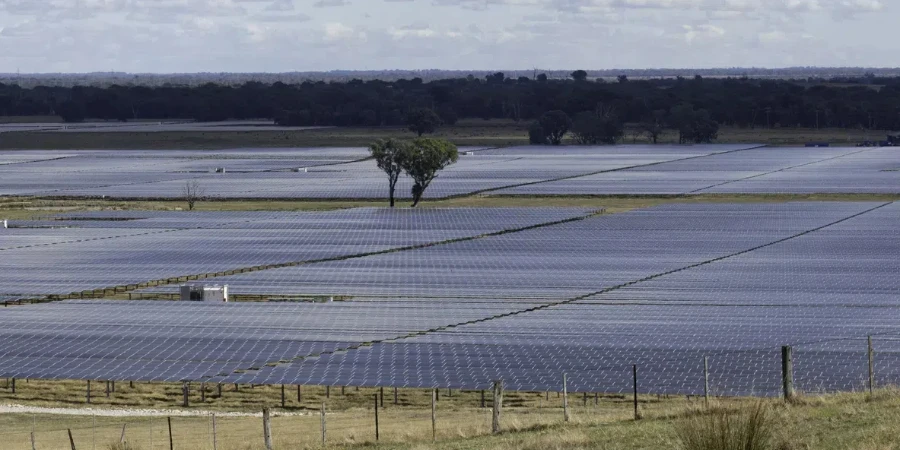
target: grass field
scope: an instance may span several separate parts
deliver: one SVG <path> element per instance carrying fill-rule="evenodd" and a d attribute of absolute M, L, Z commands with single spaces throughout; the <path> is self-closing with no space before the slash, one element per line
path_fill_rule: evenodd
<path fill-rule="evenodd" d="M 413 134 L 401 127 L 349 127 L 311 130 L 261 131 L 237 132 L 227 131 L 177 132 L 87 132 L 82 133 L 24 132 L 5 133 L 0 141 L 0 149 L 216 149 L 246 147 L 315 147 L 366 146 L 376 139 L 394 137 L 413 137 Z M 779 128 L 772 129 L 723 127 L 716 143 L 756 143 L 772 145 L 802 145 L 807 142 L 830 142 L 836 145 L 853 145 L 864 140 L 882 140 L 889 132 L 874 130 Z M 527 122 L 515 122 L 508 120 L 469 120 L 460 121 L 457 125 L 440 128 L 434 136 L 448 139 L 460 146 L 498 146 L 527 145 Z M 648 144 L 645 137 L 634 137 L 629 131 L 622 143 Z M 661 136 L 660 143 L 676 143 L 678 137 L 673 131 Z"/>
<path fill-rule="evenodd" d="M 180 389 L 177 385 L 137 384 L 133 390 L 121 381 L 109 400 L 104 396 L 102 383 L 94 382 L 94 410 L 79 410 L 78 415 L 54 413 L 0 413 L 0 432 L 6 449 L 29 449 L 32 430 L 38 448 L 68 449 L 68 428 L 79 448 L 106 449 L 119 440 L 124 426 L 126 441 L 135 449 L 169 449 L 166 415 L 172 417 L 173 440 L 177 449 L 212 449 L 212 413 L 216 414 L 216 449 L 235 450 L 263 449 L 262 423 L 258 413 L 263 406 L 271 406 L 274 449 L 321 448 L 321 406 L 326 403 L 327 443 L 330 448 L 369 448 L 375 445 L 374 404 L 377 390 L 347 388 L 343 396 L 338 387 L 331 388 L 330 398 L 325 398 L 323 388 L 303 387 L 304 403 L 298 406 L 292 386 L 287 389 L 288 408 L 280 409 L 280 388 L 242 386 L 237 393 L 230 384 L 219 400 L 210 386 L 206 402 L 200 405 L 197 392 L 192 393 L 192 407 L 186 409 L 174 406 L 180 399 Z M 441 391 L 436 404 L 436 443 L 432 443 L 430 394 L 428 390 L 400 390 L 399 404 L 394 406 L 391 391 L 385 390 L 384 408 L 379 411 L 380 448 L 393 449 L 439 448 L 444 449 L 679 449 L 676 431 L 689 419 L 709 413 L 700 398 L 639 396 L 642 421 L 633 421 L 631 398 L 620 396 L 588 396 L 586 402 L 581 394 L 569 394 L 572 421 L 564 423 L 560 397 L 555 394 L 505 392 L 502 425 L 504 433 L 490 437 L 490 392 L 487 396 L 486 408 L 480 408 L 479 392 Z M 847 449 L 872 450 L 900 448 L 895 425 L 900 422 L 900 393 L 892 389 L 879 390 L 871 400 L 865 393 L 804 397 L 788 406 L 776 399 L 762 401 L 771 409 L 776 444 L 773 450 L 814 449 L 830 450 Z M 21 404 L 83 407 L 84 383 L 32 381 L 26 384 L 20 380 L 16 397 L 2 390 L 0 402 Z M 713 413 L 751 408 L 759 399 L 712 399 Z M 128 416 L 115 416 L 109 408 L 157 408 L 135 412 Z"/>
<path fill-rule="evenodd" d="M 815 194 L 811 195 L 797 194 L 700 194 L 696 195 L 662 196 L 473 196 L 431 201 L 425 199 L 419 207 L 566 207 L 605 208 L 607 213 L 617 213 L 669 203 L 745 203 L 807 201 L 900 201 L 900 195 L 880 194 Z M 29 219 L 49 214 L 79 211 L 114 210 L 170 210 L 185 209 L 186 205 L 184 201 L 126 201 L 104 200 L 53 200 L 22 198 L 9 198 L 0 200 L 0 219 Z M 325 201 L 305 200 L 239 201 L 228 200 L 199 202 L 195 209 L 199 211 L 320 211 L 360 207 L 387 206 L 386 201 Z M 408 207 L 408 203 L 400 202 L 398 208 Z"/>

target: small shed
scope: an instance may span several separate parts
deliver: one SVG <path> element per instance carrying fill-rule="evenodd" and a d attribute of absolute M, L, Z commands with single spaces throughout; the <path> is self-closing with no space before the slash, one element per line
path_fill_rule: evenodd
<path fill-rule="evenodd" d="M 212 302 L 224 303 L 229 301 L 228 289 L 228 285 L 221 286 L 219 285 L 187 284 L 180 287 L 180 297 L 181 301 L 189 301 Z"/>

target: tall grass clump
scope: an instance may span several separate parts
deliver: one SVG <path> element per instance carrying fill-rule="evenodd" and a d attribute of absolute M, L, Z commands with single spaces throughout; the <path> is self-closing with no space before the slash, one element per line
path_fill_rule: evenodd
<path fill-rule="evenodd" d="M 676 431 L 682 450 L 772 450 L 776 448 L 774 441 L 774 422 L 770 411 L 764 403 L 757 403 L 754 407 L 737 411 L 719 410 L 693 417 L 684 422 Z"/>

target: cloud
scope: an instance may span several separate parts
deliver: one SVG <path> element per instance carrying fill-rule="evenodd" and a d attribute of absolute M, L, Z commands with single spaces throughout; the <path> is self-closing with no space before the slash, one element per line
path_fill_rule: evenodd
<path fill-rule="evenodd" d="M 896 6 L 886 0 L 0 0 L 0 48 L 5 49 L 0 71 L 87 71 L 116 69 L 134 71 L 265 71 L 388 68 L 508 69 L 533 67 L 592 68 L 679 66 L 760 66 L 785 64 L 832 65 L 852 61 L 880 65 L 893 59 L 900 45 L 894 40 L 871 41 L 871 30 L 891 30 L 900 19 Z"/>

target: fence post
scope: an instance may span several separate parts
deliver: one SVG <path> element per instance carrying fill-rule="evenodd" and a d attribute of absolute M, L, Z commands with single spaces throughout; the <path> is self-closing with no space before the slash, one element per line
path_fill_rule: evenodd
<path fill-rule="evenodd" d="M 433 442 L 436 442 L 436 389 L 431 389 L 432 398 L 431 399 L 431 416 L 432 428 Z"/>
<path fill-rule="evenodd" d="M 31 448 L 32 450 L 36 450 L 35 436 L 35 432 L 33 430 L 30 434 Z"/>
<path fill-rule="evenodd" d="M 708 357 L 704 356 L 704 391 L 705 405 L 708 409 L 709 403 L 710 398 L 709 393 L 709 370 Z"/>
<path fill-rule="evenodd" d="M 399 388 L 395 387 L 393 389 L 393 403 L 394 405 L 398 405 L 398 389 Z"/>
<path fill-rule="evenodd" d="M 183 381 L 183 407 L 189 407 L 189 384 L 186 380 L 184 383 Z"/>
<path fill-rule="evenodd" d="M 170 450 L 174 450 L 174 443 L 172 429 L 171 417 L 167 417 L 168 431 Z"/>
<path fill-rule="evenodd" d="M 379 431 L 379 427 L 378 406 L 379 408 L 378 402 L 378 395 L 375 395 L 374 402 L 374 408 L 375 428 L 375 432 L 376 442 L 379 441 L 380 436 Z"/>
<path fill-rule="evenodd" d="M 202 382 L 200 387 L 201 395 L 201 403 L 205 403 L 206 401 L 205 382 Z"/>
<path fill-rule="evenodd" d="M 497 435 L 501 430 L 501 426 L 500 424 L 502 408 L 503 392 L 503 381 L 501 380 L 494 381 L 493 390 L 492 433 Z"/>
<path fill-rule="evenodd" d="M 222 385 L 221 383 L 217 383 L 217 397 L 220 398 L 222 397 Z"/>
<path fill-rule="evenodd" d="M 270 412 L 268 407 L 264 407 L 262 412 L 263 418 L 263 425 L 264 443 L 266 450 L 272 450 L 272 438 L 271 433 Z"/>
<path fill-rule="evenodd" d="M 384 391 L 383 387 L 380 387 L 379 389 L 380 405 L 383 409 L 384 405 Z"/>
<path fill-rule="evenodd" d="M 15 394 L 16 392 L 16 379 L 14 378 L 12 378 L 10 388 L 11 386 L 11 394 Z"/>
<path fill-rule="evenodd" d="M 783 394 L 786 401 L 792 401 L 794 396 L 793 375 L 792 347 L 790 346 L 782 346 L 782 372 Z"/>
<path fill-rule="evenodd" d="M 123 425 L 120 437 L 120 441 L 119 442 L 123 444 L 127 441 L 125 440 L 126 432 L 127 423 L 123 424 Z"/>
<path fill-rule="evenodd" d="M 323 401 L 321 409 L 321 434 L 322 446 L 325 447 L 326 445 L 326 405 Z"/>
<path fill-rule="evenodd" d="M 874 354 L 872 337 L 868 336 L 867 340 L 868 348 L 867 354 L 868 358 L 868 376 L 869 374 L 868 385 L 870 397 L 874 395 L 875 381 Z"/>
<path fill-rule="evenodd" d="M 638 386 L 637 369 L 637 365 L 633 365 L 633 393 L 634 415 L 634 420 L 641 420 L 641 415 L 639 410 L 638 397 Z"/>
<path fill-rule="evenodd" d="M 326 385 L 326 398 L 330 398 L 330 385 Z"/>
<path fill-rule="evenodd" d="M 87 404 L 90 404 L 91 402 L 91 381 L 89 380 L 87 380 L 86 396 L 86 400 Z"/>
<path fill-rule="evenodd" d="M 212 413 L 212 440 L 213 450 L 217 450 L 217 422 L 215 413 Z M 151 447 L 152 449 L 152 444 Z"/>
<path fill-rule="evenodd" d="M 570 421 L 570 415 L 568 405 L 567 378 L 567 374 L 563 373 L 563 401 L 564 419 L 565 423 Z"/>
<path fill-rule="evenodd" d="M 76 447 L 71 430 L 72 429 L 67 429 L 71 450 L 76 450 Z"/>
<path fill-rule="evenodd" d="M 106 398 L 109 398 L 110 396 L 110 381 L 108 380 L 106 381 L 106 385 L 105 392 Z"/>
<path fill-rule="evenodd" d="M 285 399 L 285 386 L 283 383 L 281 386 L 281 408 L 284 409 L 285 407 L 286 400 Z"/>
<path fill-rule="evenodd" d="M 298 403 L 302 403 L 303 400 L 302 395 L 301 386 L 299 385 L 297 385 L 297 401 Z"/>

